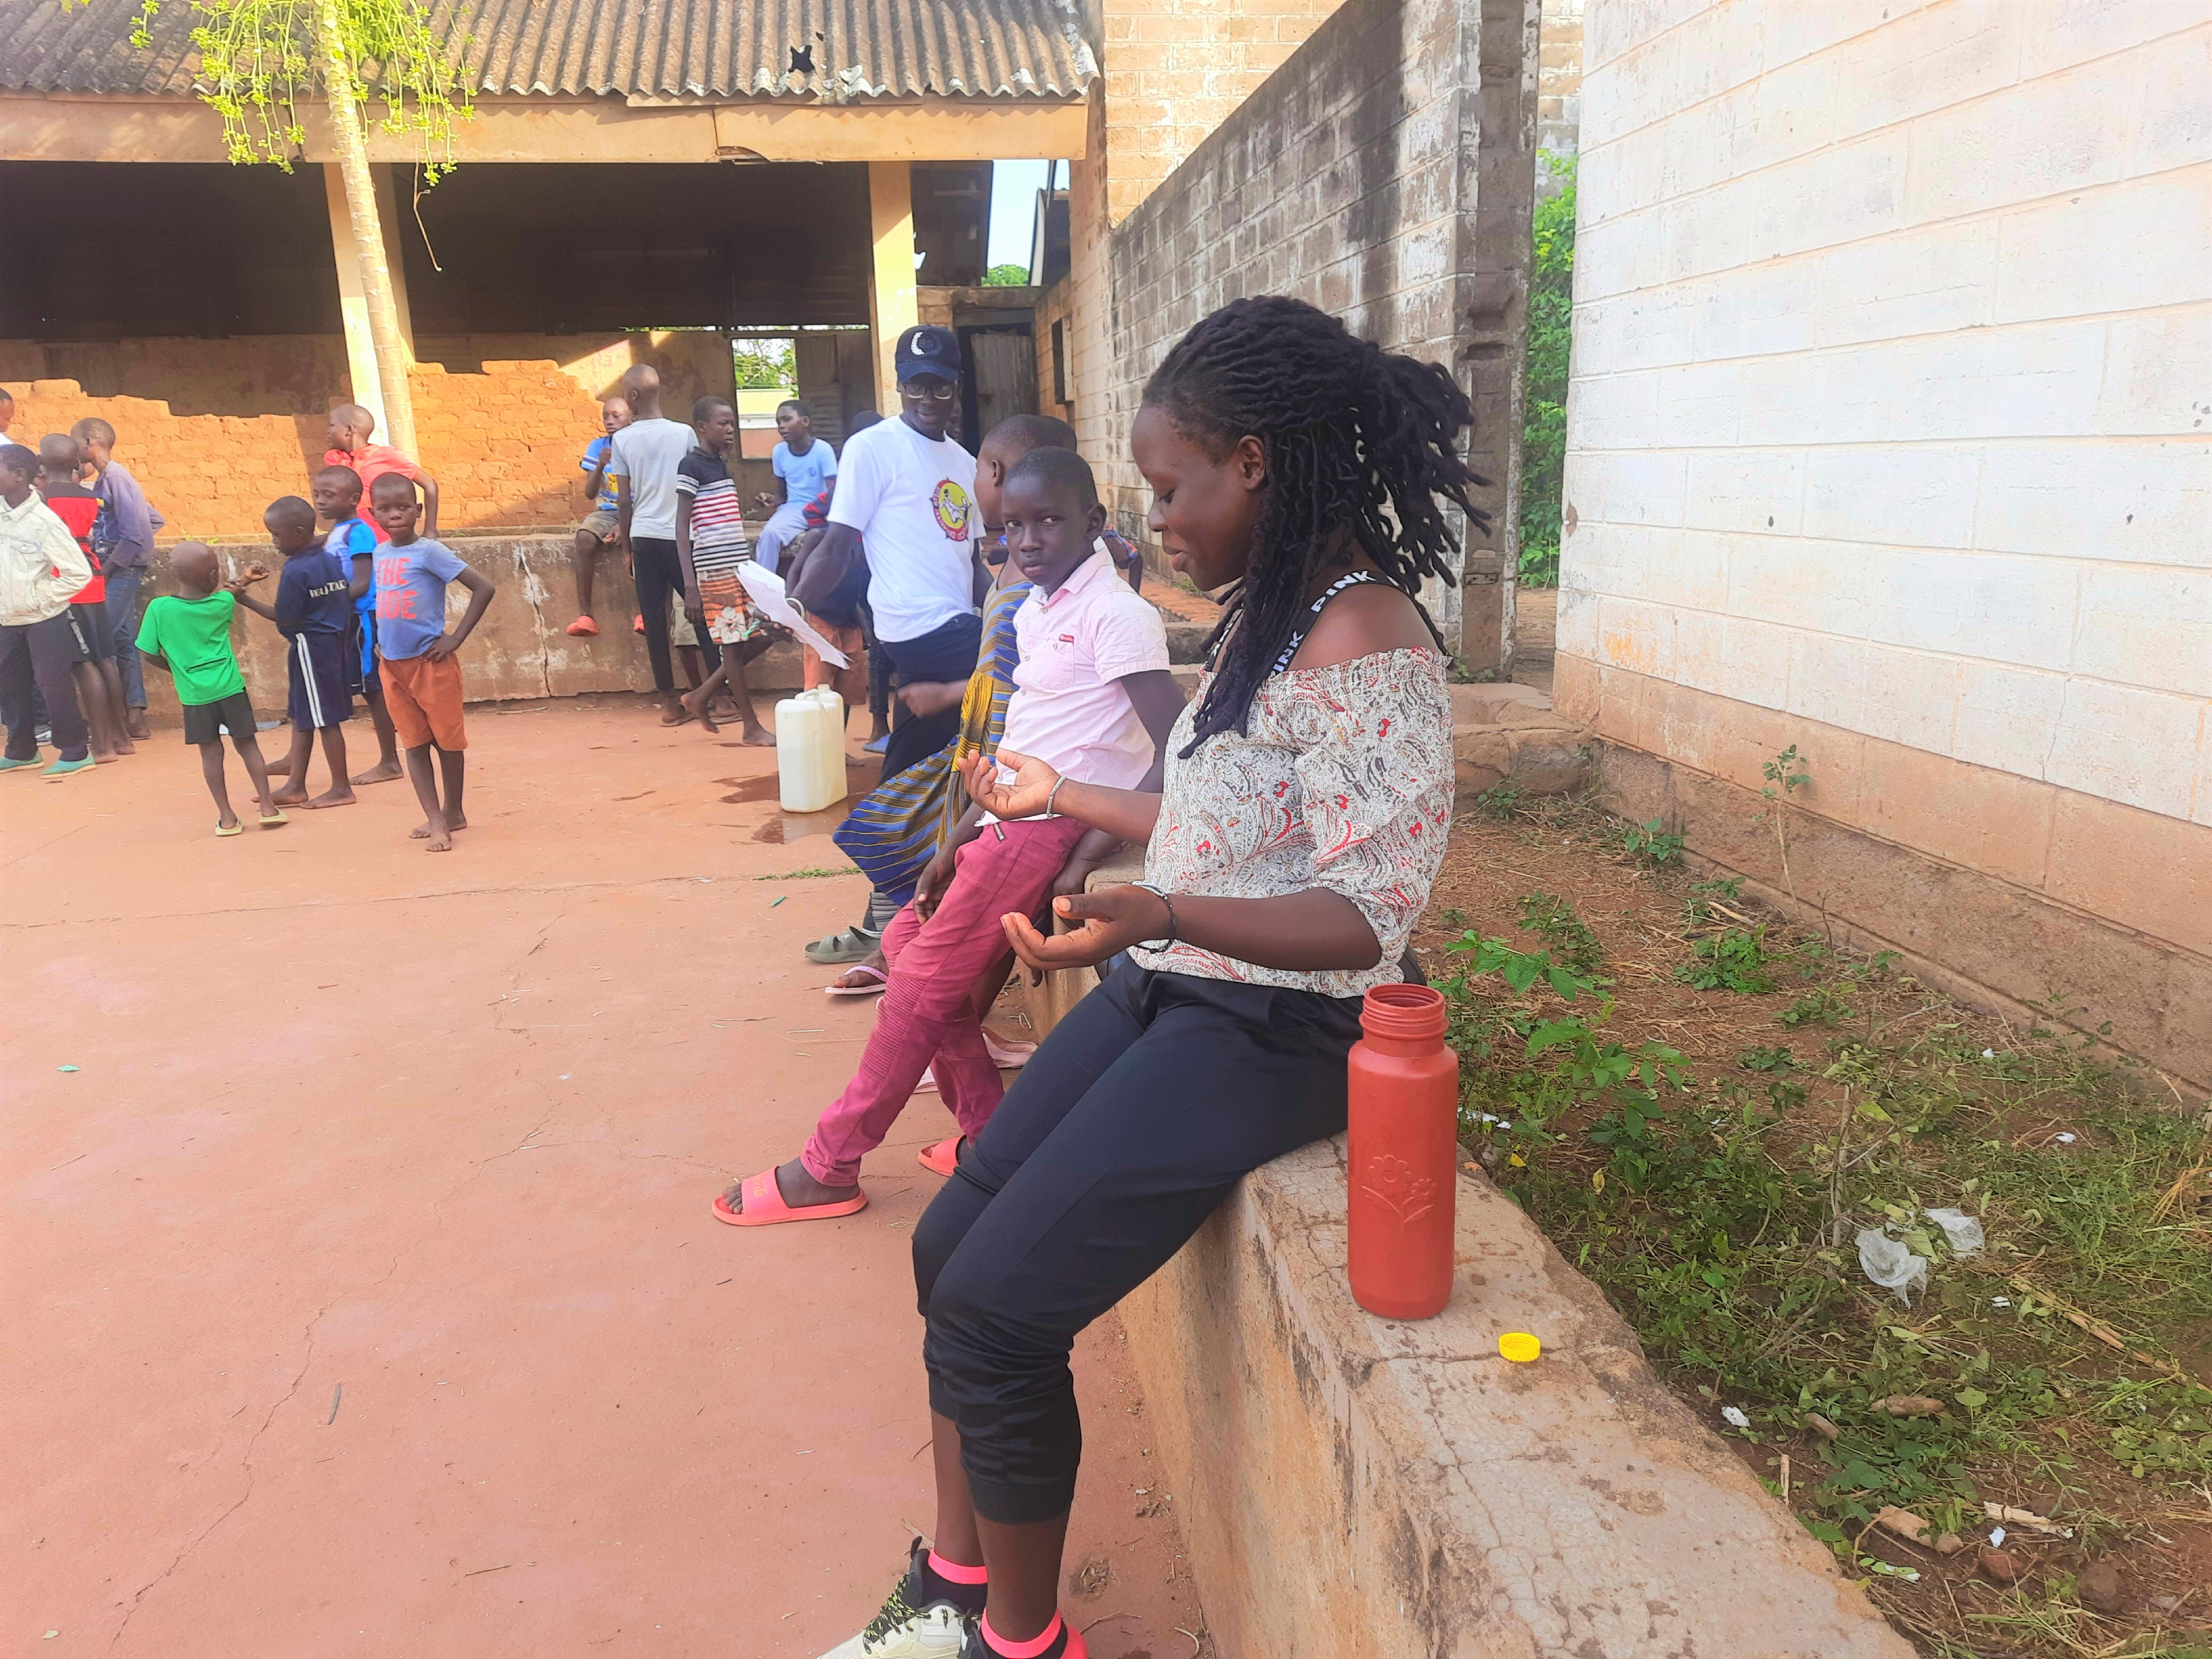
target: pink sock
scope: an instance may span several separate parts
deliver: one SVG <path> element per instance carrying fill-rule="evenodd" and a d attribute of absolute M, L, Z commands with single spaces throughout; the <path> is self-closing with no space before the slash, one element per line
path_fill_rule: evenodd
<path fill-rule="evenodd" d="M 1026 1642 L 1011 1642 L 993 1630 L 988 1612 L 981 1620 L 981 1631 L 988 1650 L 1000 1659 L 1034 1659 L 1048 1651 L 1062 1632 L 1064 1620 L 1057 1614 L 1042 1634 Z M 1073 1627 L 1067 1627 L 1068 1642 L 1064 1659 L 1085 1659 L 1088 1650 Z"/>
<path fill-rule="evenodd" d="M 967 1586 L 981 1585 L 988 1582 L 988 1571 L 986 1567 L 956 1564 L 947 1560 L 933 1549 L 927 1553 L 927 1560 L 932 1571 L 948 1583 Z"/>

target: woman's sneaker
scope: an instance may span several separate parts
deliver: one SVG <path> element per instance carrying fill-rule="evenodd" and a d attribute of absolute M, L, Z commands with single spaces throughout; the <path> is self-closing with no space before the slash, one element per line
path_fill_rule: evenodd
<path fill-rule="evenodd" d="M 954 1584 L 941 1578 L 928 1566 L 928 1553 L 918 1537 L 911 1545 L 908 1568 L 877 1615 L 860 1635 L 823 1656 L 821 1659 L 957 1659 L 965 1650 L 970 1630 L 981 1614 L 986 1598 L 986 1586 Z"/>

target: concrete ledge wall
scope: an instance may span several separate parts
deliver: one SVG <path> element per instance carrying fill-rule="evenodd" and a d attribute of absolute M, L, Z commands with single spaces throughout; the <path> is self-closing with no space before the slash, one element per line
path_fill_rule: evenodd
<path fill-rule="evenodd" d="M 595 587 L 594 608 L 604 633 L 597 639 L 571 639 L 563 631 L 575 613 L 566 536 L 455 536 L 447 544 L 498 585 L 493 604 L 461 652 L 465 695 L 471 702 L 651 690 L 652 683 L 644 640 L 629 625 L 636 608 L 635 589 L 620 558 L 602 555 Z M 282 717 L 288 699 L 285 645 L 274 624 L 240 608 L 232 633 L 251 695 L 263 719 Z M 799 649 L 788 644 L 774 648 L 748 672 L 756 690 L 796 689 L 800 680 Z M 228 568 L 236 570 L 258 559 L 273 574 L 255 592 L 272 603 L 278 559 L 264 543 L 218 544 Z M 150 669 L 146 675 L 149 720 L 158 725 L 180 725 L 181 717 L 168 677 Z M 176 592 L 165 550 L 157 553 L 148 593 Z M 457 619 L 465 607 L 465 589 L 449 588 L 449 615 Z"/>
<path fill-rule="evenodd" d="M 1249 1177 L 1188 1247 L 1120 1309 L 1214 1638 L 1225 1659 L 1908 1659 L 1912 1650 L 1735 1457 L 1654 1378 L 1632 1335 L 1594 1285 L 1571 1269 L 1519 1208 L 1486 1181 L 1462 1177 L 1458 1192 L 1458 1279 L 1451 1305 L 1435 1321 L 1404 1325 L 1369 1316 L 1352 1301 L 1344 1273 L 1346 1181 L 1341 1139 L 1282 1158 Z M 1507 1328 L 1539 1334 L 1545 1356 L 1529 1366 L 1502 1360 L 1496 1340 Z"/>

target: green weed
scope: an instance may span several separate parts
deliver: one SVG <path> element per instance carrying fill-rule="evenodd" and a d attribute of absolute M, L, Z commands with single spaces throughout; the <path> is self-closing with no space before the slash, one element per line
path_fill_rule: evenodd
<path fill-rule="evenodd" d="M 1509 779 L 1480 792 L 1474 798 L 1473 809 L 1480 817 L 1493 822 L 1507 822 L 1522 815 L 1526 809 L 1523 789 L 1521 785 Z"/>
<path fill-rule="evenodd" d="M 1736 1062 L 1743 1069 L 1761 1073 L 1771 1073 L 1796 1068 L 1796 1061 L 1793 1052 L 1786 1046 L 1777 1045 L 1766 1047 L 1748 1047 L 1741 1051 Z"/>
<path fill-rule="evenodd" d="M 1608 1167 L 1631 1187 L 1640 1184 L 1648 1171 L 1652 1124 L 1666 1115 L 1668 1097 L 1680 1091 L 1686 1063 L 1679 1051 L 1662 1042 L 1625 1045 L 1604 1035 L 1614 1006 L 1598 979 L 1546 952 L 1525 952 L 1470 932 L 1448 948 L 1466 959 L 1444 986 L 1451 1012 L 1451 1041 L 1478 1062 L 1462 1073 L 1462 1127 L 1481 1139 L 1510 1132 L 1529 1148 L 1553 1144 L 1556 1125 L 1579 1108 L 1600 1110 L 1592 1129 L 1612 1151 Z M 1507 994 L 1502 1001 L 1486 997 L 1471 988 L 1493 974 Z M 1547 996 L 1572 1009 L 1544 1006 Z"/>
<path fill-rule="evenodd" d="M 1736 877 L 1692 883 L 1689 889 L 1690 896 L 1685 901 L 1681 915 L 1686 927 L 1698 927 L 1714 925 L 1718 918 L 1718 905 L 1734 903 L 1739 898 L 1744 878 Z"/>
<path fill-rule="evenodd" d="M 1521 930 L 1536 933 L 1561 961 L 1581 975 L 1595 975 L 1602 963 L 1602 948 L 1597 938 L 1582 921 L 1571 902 L 1555 896 L 1539 892 L 1524 896 L 1519 902 Z"/>
<path fill-rule="evenodd" d="M 1812 782 L 1810 773 L 1802 769 L 1807 764 L 1793 744 L 1763 763 L 1762 771 L 1765 782 L 1760 792 L 1763 799 L 1769 804 L 1755 821 L 1770 821 L 1773 826 L 1785 888 L 1795 900 L 1796 896 L 1789 861 L 1786 830 L 1788 809 L 1796 790 Z"/>
<path fill-rule="evenodd" d="M 1620 845 L 1632 857 L 1650 868 L 1661 868 L 1680 862 L 1684 839 L 1681 835 L 1666 831 L 1662 819 L 1656 817 L 1640 824 L 1631 823 L 1620 831 Z"/>
<path fill-rule="evenodd" d="M 1853 1016 L 1855 1010 L 1832 986 L 1823 984 L 1804 993 L 1777 1017 L 1780 1024 L 1792 1029 L 1814 1024 L 1832 1025 Z"/>
<path fill-rule="evenodd" d="M 1766 927 L 1763 925 L 1749 929 L 1731 927 L 1713 936 L 1692 941 L 1692 961 L 1676 969 L 1675 979 L 1698 990 L 1724 989 L 1744 994 L 1764 994 L 1777 989 L 1771 965 L 1774 959 L 1766 950 Z"/>

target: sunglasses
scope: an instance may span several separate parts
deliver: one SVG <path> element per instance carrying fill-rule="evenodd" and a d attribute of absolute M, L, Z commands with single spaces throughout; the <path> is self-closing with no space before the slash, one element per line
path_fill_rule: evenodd
<path fill-rule="evenodd" d="M 900 382 L 898 389 L 902 396 L 937 402 L 951 402 L 956 395 L 957 383 L 931 379 Z"/>

